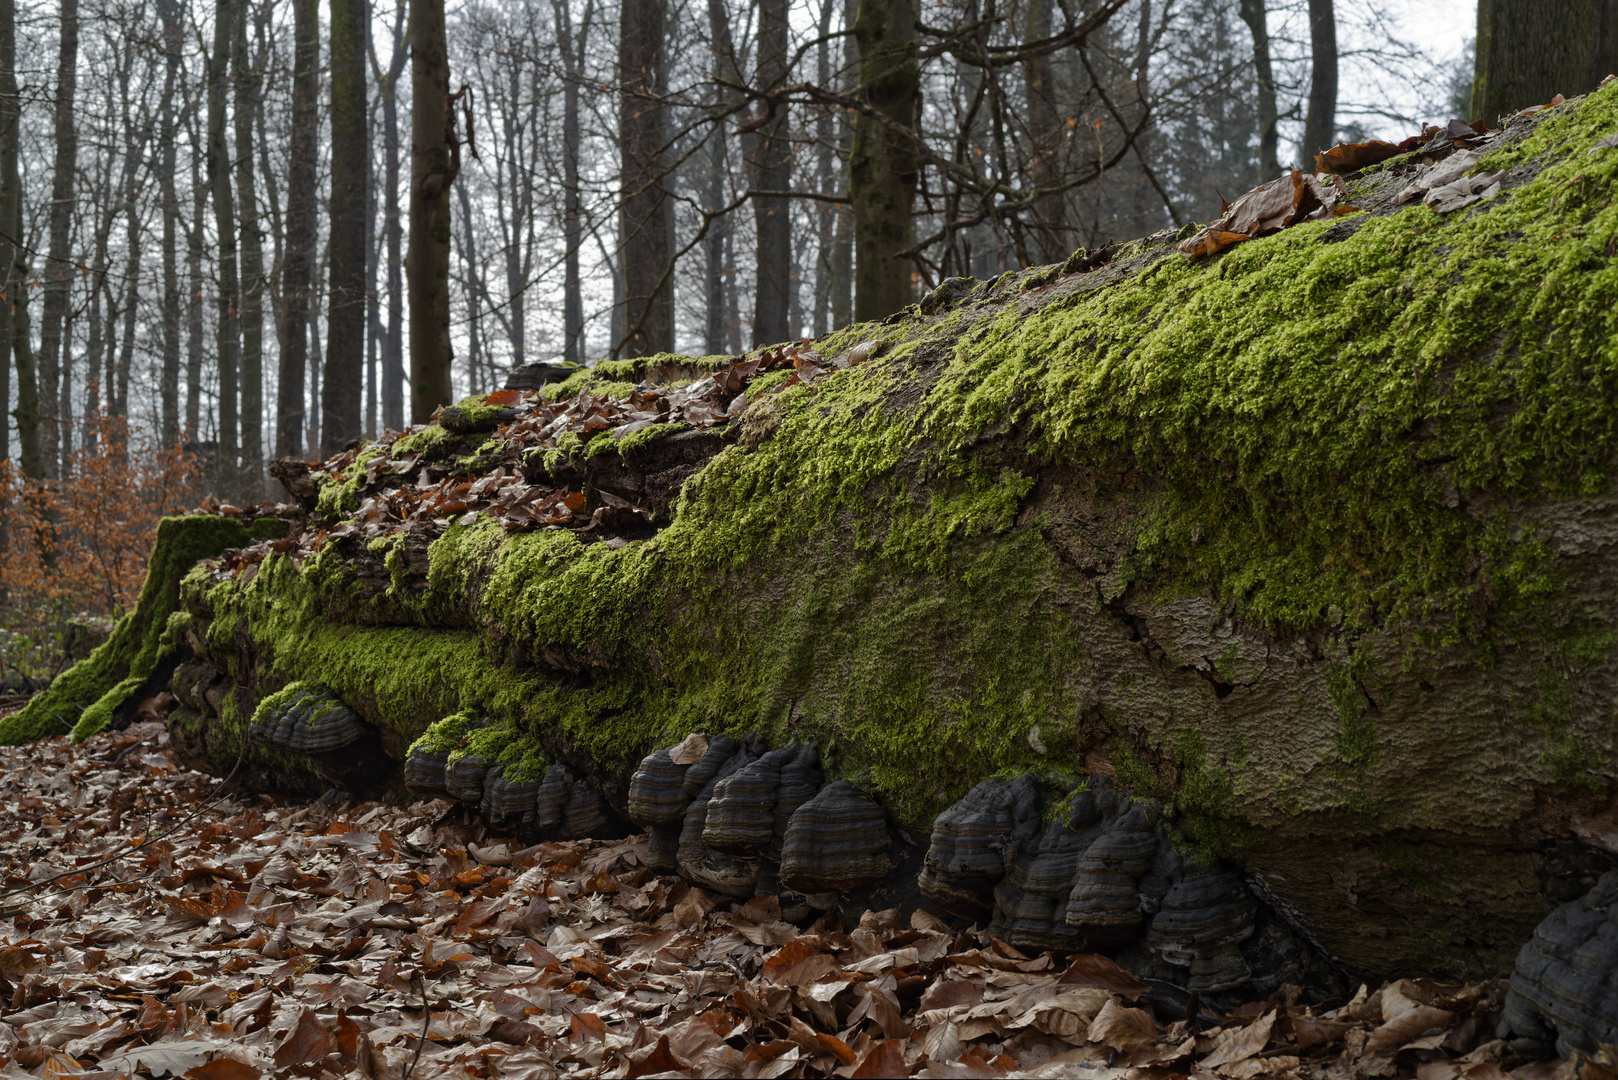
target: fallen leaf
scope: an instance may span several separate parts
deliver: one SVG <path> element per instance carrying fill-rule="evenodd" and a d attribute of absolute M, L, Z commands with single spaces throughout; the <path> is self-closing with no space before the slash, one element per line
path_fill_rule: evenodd
<path fill-rule="evenodd" d="M 1125 1053 L 1133 1053 L 1157 1042 L 1158 1032 L 1156 1022 L 1143 1010 L 1124 1007 L 1114 998 L 1110 998 L 1089 1026 L 1086 1036 L 1091 1042 L 1100 1042 Z"/>

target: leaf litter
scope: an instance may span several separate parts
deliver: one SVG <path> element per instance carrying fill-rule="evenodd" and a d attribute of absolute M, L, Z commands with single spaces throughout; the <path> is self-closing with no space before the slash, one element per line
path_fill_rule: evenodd
<path fill-rule="evenodd" d="M 275 796 L 241 796 L 177 765 L 161 723 L 149 721 L 70 747 L 62 738 L 1 750 L 0 889 L 0 1074 L 21 1076 L 168 1076 L 248 1080 L 264 1075 L 404 1077 L 1225 1077 L 1417 1077 L 1422 1080 L 1611 1080 L 1617 1061 L 1521 1062 L 1492 1037 L 1505 985 L 1399 980 L 1330 1009 L 1304 1005 L 1295 986 L 1221 1016 L 1192 1002 L 1189 1019 L 1104 956 L 1025 955 L 975 928 L 959 930 L 926 913 L 867 912 L 849 927 L 830 914 L 805 927 L 783 921 L 773 896 L 732 903 L 645 868 L 645 838 L 543 844 L 520 850 L 447 801 L 292 805 Z"/>

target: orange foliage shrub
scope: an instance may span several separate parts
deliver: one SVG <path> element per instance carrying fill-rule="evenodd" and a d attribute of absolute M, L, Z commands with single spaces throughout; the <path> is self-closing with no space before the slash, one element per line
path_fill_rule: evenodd
<path fill-rule="evenodd" d="M 60 638 L 68 619 L 79 613 L 117 618 L 126 612 L 138 597 L 159 519 L 196 503 L 196 465 L 181 447 L 157 448 L 142 438 L 141 429 L 103 411 L 87 419 L 85 446 L 71 455 L 66 477 L 58 480 L 27 480 L 12 461 L 0 461 L 0 677 L 8 667 L 30 675 L 60 664 Z"/>

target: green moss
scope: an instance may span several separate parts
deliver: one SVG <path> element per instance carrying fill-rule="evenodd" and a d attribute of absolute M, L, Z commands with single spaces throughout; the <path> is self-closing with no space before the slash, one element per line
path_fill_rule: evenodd
<path fill-rule="evenodd" d="M 375 458 L 390 456 L 390 449 L 378 443 L 370 443 L 360 449 L 351 463 L 333 476 L 319 478 L 318 511 L 329 516 L 350 513 L 359 507 L 358 489 L 367 480 L 369 463 Z M 393 453 L 398 453 L 396 443 Z"/>
<path fill-rule="evenodd" d="M 690 428 L 685 423 L 656 423 L 619 438 L 615 444 L 616 450 L 625 461 L 630 461 L 640 451 L 655 441 L 672 436 Z"/>
<path fill-rule="evenodd" d="M 795 370 L 783 369 L 758 375 L 747 388 L 746 392 L 749 402 L 757 401 L 772 393 L 796 374 Z"/>
<path fill-rule="evenodd" d="M 418 454 L 427 454 L 446 440 L 453 438 L 452 434 L 435 423 L 430 423 L 397 439 L 390 448 L 391 457 L 402 458 Z"/>
<path fill-rule="evenodd" d="M 411 745 L 412 750 L 417 748 L 437 754 L 445 754 L 457 748 L 469 733 L 482 727 L 486 722 L 485 718 L 472 710 L 453 713 L 430 725 Z"/>
<path fill-rule="evenodd" d="M 272 519 L 250 523 L 223 516 L 199 515 L 164 518 L 159 524 L 144 583 L 133 610 L 120 619 L 109 638 L 87 658 L 61 674 L 20 711 L 0 719 L 0 745 L 14 745 L 52 734 L 73 733 L 76 741 L 102 729 L 125 700 L 177 646 L 176 636 L 164 633 L 179 605 L 180 581 L 197 561 L 284 532 L 284 523 Z M 98 706 L 87 723 L 81 716 L 92 706 Z"/>

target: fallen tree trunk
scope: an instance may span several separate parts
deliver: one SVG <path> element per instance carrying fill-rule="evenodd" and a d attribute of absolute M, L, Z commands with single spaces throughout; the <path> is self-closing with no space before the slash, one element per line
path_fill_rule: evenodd
<path fill-rule="evenodd" d="M 312 796 L 331 780 L 297 753 L 242 741 L 257 708 L 294 681 L 323 687 L 374 729 L 386 760 L 398 763 L 429 727 L 450 717 L 445 754 L 486 721 L 478 752 L 566 763 L 622 811 L 635 764 L 690 732 L 759 732 L 763 746 L 817 738 L 828 775 L 856 779 L 920 851 L 936 814 L 989 775 L 1103 775 L 1157 807 L 1184 851 L 1231 860 L 1292 927 L 1357 976 L 1503 974 L 1538 919 L 1614 865 L 1617 675 L 1612 653 L 1618 513 L 1612 490 L 1618 369 L 1618 147 L 1618 85 L 1511 124 L 1477 165 L 1490 182 L 1424 206 L 1394 201 L 1454 149 L 1443 134 L 1415 152 L 1352 175 L 1336 206 L 1364 212 L 1297 225 L 1193 261 L 1175 243 L 1226 245 L 1167 234 L 980 283 L 954 278 L 899 316 L 749 359 L 660 357 L 598 364 L 538 393 L 470 400 L 392 443 L 369 445 L 288 482 L 303 501 L 292 536 L 197 566 L 184 581 L 174 740 L 194 762 L 223 771 L 239 759 L 258 785 Z"/>

